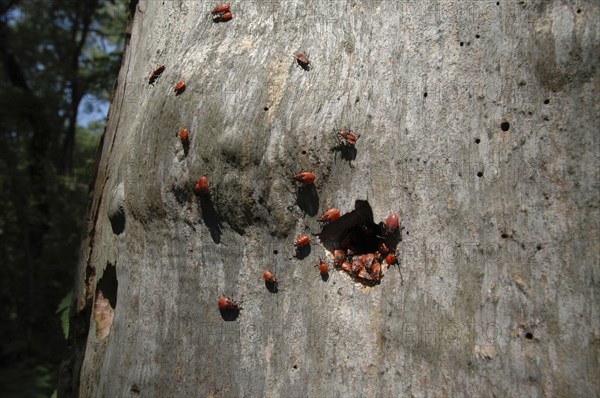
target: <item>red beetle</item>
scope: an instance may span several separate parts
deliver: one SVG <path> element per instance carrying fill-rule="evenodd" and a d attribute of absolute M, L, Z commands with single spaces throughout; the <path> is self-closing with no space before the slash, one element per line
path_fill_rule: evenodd
<path fill-rule="evenodd" d="M 310 70 L 311 67 L 310 62 L 308 55 L 306 55 L 302 53 L 298 53 L 293 56 L 296 60 L 299 66 L 303 68 L 305 70 Z"/>
<path fill-rule="evenodd" d="M 231 11 L 230 10 L 230 4 L 219 4 L 210 12 L 213 14 L 219 14 L 223 13 Z"/>
<path fill-rule="evenodd" d="M 341 268 L 348 273 L 352 273 L 352 265 L 346 261 L 345 260 L 342 264 Z"/>
<path fill-rule="evenodd" d="M 297 248 L 301 248 L 307 246 L 310 242 L 310 237 L 307 235 L 303 235 L 299 237 L 294 244 Z"/>
<path fill-rule="evenodd" d="M 364 268 L 358 272 L 357 277 L 369 281 L 373 279 L 369 272 Z"/>
<path fill-rule="evenodd" d="M 316 179 L 316 175 L 314 173 L 310 172 L 301 172 L 293 177 L 293 179 L 304 184 L 304 185 L 308 185 L 313 184 Z"/>
<path fill-rule="evenodd" d="M 352 273 L 355 273 L 353 274 L 358 275 L 361 270 L 364 269 L 364 264 L 361 257 L 361 256 L 356 255 L 358 256 L 353 257 L 352 262 Z"/>
<path fill-rule="evenodd" d="M 209 193 L 209 182 L 206 176 L 200 176 L 198 180 L 194 187 L 197 194 L 202 195 L 208 195 Z"/>
<path fill-rule="evenodd" d="M 149 84 L 153 84 L 164 71 L 165 69 L 165 65 L 161 65 L 155 70 L 153 72 L 149 78 Z"/>
<path fill-rule="evenodd" d="M 385 260 L 388 265 L 389 266 L 395 264 L 397 264 L 397 259 L 395 253 L 390 253 L 386 256 Z"/>
<path fill-rule="evenodd" d="M 186 89 L 186 85 L 184 80 L 181 80 L 175 85 L 174 90 L 176 94 L 177 95 L 181 94 Z"/>
<path fill-rule="evenodd" d="M 318 264 L 319 270 L 321 275 L 324 276 L 328 275 L 329 272 L 329 268 L 327 263 L 321 259 L 320 259 Z"/>
<path fill-rule="evenodd" d="M 332 209 L 327 210 L 324 214 L 319 220 L 320 222 L 329 223 L 333 222 L 340 218 L 341 214 L 340 210 L 336 208 L 332 208 Z"/>
<path fill-rule="evenodd" d="M 345 254 L 343 250 L 337 249 L 335 250 L 334 251 L 334 264 L 339 267 L 345 260 Z"/>
<path fill-rule="evenodd" d="M 186 128 L 182 128 L 180 131 L 180 139 L 183 145 L 185 145 L 188 143 L 189 139 L 189 133 L 187 129 Z"/>
<path fill-rule="evenodd" d="M 275 285 L 277 284 L 277 280 L 276 278 L 270 271 L 266 270 L 263 273 L 263 277 L 266 282 L 271 284 Z"/>
<path fill-rule="evenodd" d="M 379 282 L 381 279 L 382 275 L 381 270 L 381 266 L 379 262 L 374 262 L 372 266 L 371 272 L 371 276 L 374 281 Z"/>
<path fill-rule="evenodd" d="M 236 311 L 240 310 L 240 307 L 239 307 L 237 302 L 231 299 L 224 295 L 221 295 L 218 300 L 218 306 L 220 310 L 232 310 Z"/>
<path fill-rule="evenodd" d="M 363 254 L 361 257 L 361 259 L 367 269 L 371 270 L 373 262 L 375 261 L 375 255 L 372 253 L 366 253 L 368 254 Z"/>
<path fill-rule="evenodd" d="M 225 22 L 231 20 L 233 17 L 231 12 L 224 12 L 219 18 L 219 20 Z"/>
<path fill-rule="evenodd" d="M 385 222 L 385 230 L 387 234 L 391 234 L 395 232 L 398 228 L 399 224 L 399 216 L 395 213 L 390 213 Z"/>
<path fill-rule="evenodd" d="M 337 131 L 337 136 L 340 141 L 346 145 L 351 146 L 355 145 L 360 135 L 359 135 L 348 129 L 343 129 L 338 132 Z"/>

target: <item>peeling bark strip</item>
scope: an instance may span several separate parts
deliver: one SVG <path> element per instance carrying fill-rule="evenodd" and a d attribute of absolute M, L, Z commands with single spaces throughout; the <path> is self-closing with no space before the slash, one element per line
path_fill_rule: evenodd
<path fill-rule="evenodd" d="M 190 1 L 141 1 L 120 75 L 111 111 L 94 199 L 99 212 L 95 221 L 93 256 L 82 258 L 77 282 L 83 285 L 87 263 L 96 270 L 94 308 L 85 307 L 100 329 L 90 329 L 82 366 L 73 365 L 79 396 L 464 396 L 595 396 L 598 390 L 597 322 L 593 308 L 599 296 L 594 272 L 598 256 L 597 191 L 600 112 L 597 95 L 600 11 L 594 2 L 443 1 L 442 2 L 335 2 L 334 9 L 319 2 L 241 2 L 233 4 L 235 18 L 225 24 L 211 21 L 214 4 Z M 314 266 L 327 257 L 332 251 L 336 266 L 365 279 L 382 273 L 376 250 L 402 273 L 388 270 L 377 287 L 364 286 L 335 271 L 322 280 Z M 118 275 L 118 315 L 107 288 L 97 281 L 105 264 L 116 264 Z M 294 239 L 323 229 L 301 254 L 293 250 Z M 194 196 L 194 185 L 202 175 L 210 179 L 210 195 Z M 301 50 L 316 67 L 306 74 L 292 56 Z M 242 312 L 218 306 L 221 294 L 243 305 Z M 339 219 L 322 226 L 318 219 L 331 208 L 340 209 Z M 123 182 L 122 206 L 110 206 L 110 193 Z M 191 133 L 187 153 L 174 132 L 184 126 Z M 148 74 L 164 63 L 166 69 L 151 87 Z M 295 190 L 293 176 L 308 169 L 317 179 L 303 177 Z M 185 78 L 186 93 L 175 97 L 173 87 Z M 347 248 L 364 253 L 346 262 Z M 128 220 L 122 229 L 120 211 Z"/>

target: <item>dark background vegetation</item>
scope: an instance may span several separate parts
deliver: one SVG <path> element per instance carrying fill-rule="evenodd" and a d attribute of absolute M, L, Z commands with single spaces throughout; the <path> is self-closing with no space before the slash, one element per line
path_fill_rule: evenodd
<path fill-rule="evenodd" d="M 0 395 L 7 397 L 46 397 L 55 394 L 59 367 L 67 347 L 68 315 L 82 228 L 89 192 L 88 186 L 93 169 L 97 144 L 104 128 L 104 119 L 122 56 L 128 12 L 127 0 L 0 0 L 0 182 L 0 345 Z"/>

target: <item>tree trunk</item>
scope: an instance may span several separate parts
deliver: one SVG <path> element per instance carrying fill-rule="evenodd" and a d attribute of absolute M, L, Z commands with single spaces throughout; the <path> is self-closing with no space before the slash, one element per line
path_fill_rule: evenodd
<path fill-rule="evenodd" d="M 212 22 L 210 11 L 216 4 L 191 1 L 143 1 L 139 2 L 104 137 L 78 276 L 72 334 L 76 348 L 63 394 L 86 396 L 594 396 L 599 394 L 600 314 L 598 163 L 600 16 L 598 2 L 524 1 L 472 2 L 233 2 L 230 22 Z M 331 266 L 329 278 L 319 277 L 318 258 L 329 259 L 341 233 L 371 217 L 378 228 L 391 211 L 401 214 L 401 240 L 397 246 L 400 267 L 386 267 L 380 284 L 368 285 Z M 334 206 L 346 214 L 344 230 L 320 226 L 318 216 Z M 216 301 L 222 293 L 242 303 L 238 317 L 218 310 Z M 337 142 L 334 129 L 348 128 L 360 134 L 354 150 Z M 294 240 L 303 233 L 313 237 L 308 254 L 295 254 Z M 210 196 L 197 197 L 193 186 L 202 174 L 210 180 Z M 291 180 L 300 171 L 315 172 L 314 190 Z M 277 274 L 279 291 L 267 290 L 261 275 L 266 268 Z M 296 53 L 308 53 L 312 68 L 305 71 L 292 56 Z M 151 72 L 163 63 L 167 68 L 152 86 L 147 82 Z M 189 149 L 184 148 L 177 133 L 184 127 L 190 131 Z M 176 96 L 173 87 L 185 79 L 187 90 Z"/>

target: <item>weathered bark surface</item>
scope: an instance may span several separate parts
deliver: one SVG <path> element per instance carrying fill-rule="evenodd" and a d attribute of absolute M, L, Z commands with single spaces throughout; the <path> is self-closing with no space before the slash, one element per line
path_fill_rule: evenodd
<path fill-rule="evenodd" d="M 600 13 L 598 1 L 501 1 L 378 2 L 234 2 L 232 22 L 212 23 L 209 12 L 216 3 L 195 1 L 140 1 L 103 143 L 77 289 L 78 309 L 90 323 L 79 386 L 80 396 L 531 396 L 599 396 L 600 384 L 600 280 L 598 171 L 600 111 L 599 93 Z M 368 200 L 378 223 L 392 211 L 400 211 L 403 228 L 399 250 L 403 284 L 397 268 L 386 269 L 381 285 L 366 288 L 335 269 L 325 282 L 314 267 L 326 252 L 315 236 L 308 258 L 292 258 L 295 236 L 321 230 L 316 217 L 331 206 L 349 213 L 357 200 Z M 351 162 L 335 151 L 334 129 L 348 127 L 362 134 Z M 243 302 L 243 310 L 235 321 L 225 321 L 215 305 L 221 292 Z M 316 172 L 316 193 L 300 193 L 290 175 L 303 169 Z M 192 191 L 200 174 L 211 179 L 212 200 L 201 202 Z M 276 272 L 281 284 L 277 295 L 267 291 L 260 275 L 266 267 Z M 314 68 L 307 72 L 295 65 L 293 53 L 308 52 Z M 191 140 L 187 157 L 176 133 L 183 127 L 189 128 Z M 153 87 L 147 83 L 150 72 L 163 63 L 167 68 Z M 188 83 L 185 93 L 175 97 L 172 87 L 182 78 Z M 100 290 L 114 309 L 91 302 Z"/>

